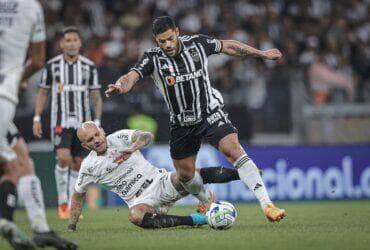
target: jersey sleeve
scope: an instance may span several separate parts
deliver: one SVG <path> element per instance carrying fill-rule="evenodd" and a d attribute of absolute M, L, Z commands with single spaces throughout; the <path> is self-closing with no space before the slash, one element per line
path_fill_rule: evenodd
<path fill-rule="evenodd" d="M 122 144 L 127 146 L 132 144 L 132 137 L 134 133 L 136 130 L 125 129 L 117 131 L 113 134 L 115 142 L 116 141 L 120 143 L 118 144 Z"/>
<path fill-rule="evenodd" d="M 101 85 L 99 83 L 98 73 L 97 69 L 95 65 L 93 65 L 92 67 L 91 65 L 91 70 L 90 74 L 89 87 L 90 90 L 100 89 L 101 87 Z"/>
<path fill-rule="evenodd" d="M 143 78 L 152 74 L 154 70 L 154 64 L 153 59 L 148 52 L 145 52 L 141 58 L 135 65 L 135 66 L 130 69 L 131 70 L 135 71 L 139 74 L 141 78 Z"/>
<path fill-rule="evenodd" d="M 93 175 L 84 170 L 85 168 L 86 163 L 84 161 L 81 167 L 81 171 L 79 173 L 77 180 L 75 184 L 75 191 L 79 193 L 86 193 L 89 185 L 95 182 L 95 179 Z"/>
<path fill-rule="evenodd" d="M 52 78 L 50 70 L 50 66 L 47 64 L 42 71 L 41 82 L 40 80 L 39 87 L 41 88 L 50 89 L 52 84 Z"/>
<path fill-rule="evenodd" d="M 213 54 L 217 54 L 221 52 L 222 46 L 222 45 L 221 41 L 215 38 L 208 36 L 200 34 L 198 36 L 197 34 L 196 41 L 199 42 L 201 44 L 205 51 L 207 56 L 209 56 Z"/>
<path fill-rule="evenodd" d="M 45 41 L 46 37 L 45 26 L 43 10 L 41 6 L 38 2 L 35 2 L 35 22 L 33 25 L 31 33 L 30 41 L 34 43 L 39 42 Z"/>

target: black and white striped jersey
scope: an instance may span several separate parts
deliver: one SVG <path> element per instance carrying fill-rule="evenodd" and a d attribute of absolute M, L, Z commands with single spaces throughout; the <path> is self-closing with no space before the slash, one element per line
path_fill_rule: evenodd
<path fill-rule="evenodd" d="M 203 119 L 214 110 L 223 106 L 223 100 L 221 94 L 211 86 L 208 69 L 208 56 L 220 53 L 222 45 L 219 40 L 203 35 L 196 35 L 192 36 L 180 36 L 181 48 L 180 53 L 174 57 L 169 57 L 158 47 L 153 48 L 148 50 L 131 70 L 135 71 L 142 77 L 151 76 L 166 101 L 171 117 L 171 122 L 183 124 L 193 124 L 198 122 Z"/>
<path fill-rule="evenodd" d="M 59 125 L 63 128 L 77 128 L 85 121 L 91 120 L 90 99 L 90 91 L 102 88 L 98 81 L 98 74 L 95 64 L 90 60 L 85 57 L 80 55 L 77 61 L 73 63 L 66 61 L 62 55 L 58 55 L 47 62 L 43 72 L 42 78 L 39 87 L 49 89 L 51 90 L 51 119 L 50 121 L 52 129 Z"/>

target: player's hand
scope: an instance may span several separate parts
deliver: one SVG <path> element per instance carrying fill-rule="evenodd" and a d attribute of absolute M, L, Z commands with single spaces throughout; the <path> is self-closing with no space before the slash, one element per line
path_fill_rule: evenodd
<path fill-rule="evenodd" d="M 34 121 L 33 124 L 33 135 L 38 138 L 40 139 L 42 136 L 42 127 L 41 122 L 37 121 Z"/>
<path fill-rule="evenodd" d="M 122 87 L 121 85 L 116 83 L 117 84 L 109 84 L 107 90 L 105 92 L 106 97 L 110 97 L 114 95 L 120 94 L 124 91 L 122 91 Z"/>
<path fill-rule="evenodd" d="M 116 158 L 114 162 L 118 164 L 121 164 L 122 163 L 131 157 L 132 153 L 133 153 L 137 150 L 133 148 L 127 148 L 122 151 L 121 151 L 120 155 Z"/>
<path fill-rule="evenodd" d="M 77 228 L 76 224 L 69 224 L 68 226 L 68 230 L 71 231 L 76 231 L 77 229 Z"/>
<path fill-rule="evenodd" d="M 268 49 L 270 50 L 266 50 L 263 52 L 264 56 L 265 59 L 276 60 L 278 60 L 282 58 L 282 53 L 277 49 Z"/>

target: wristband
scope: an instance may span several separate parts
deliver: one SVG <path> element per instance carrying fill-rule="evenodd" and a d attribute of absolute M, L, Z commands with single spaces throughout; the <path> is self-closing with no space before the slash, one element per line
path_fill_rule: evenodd
<path fill-rule="evenodd" d="M 37 115 L 36 114 L 33 118 L 33 122 L 40 122 L 41 120 L 41 116 Z"/>

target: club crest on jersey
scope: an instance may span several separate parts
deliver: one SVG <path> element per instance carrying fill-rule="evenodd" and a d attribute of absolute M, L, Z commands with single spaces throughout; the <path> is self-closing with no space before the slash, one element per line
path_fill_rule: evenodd
<path fill-rule="evenodd" d="M 57 85 L 57 91 L 58 93 L 62 93 L 63 89 L 63 84 L 59 82 Z"/>
<path fill-rule="evenodd" d="M 192 58 L 195 62 L 199 62 L 200 58 L 198 53 L 194 47 L 193 47 L 188 50 Z"/>
<path fill-rule="evenodd" d="M 175 83 L 175 77 L 170 75 L 171 76 L 167 76 L 166 79 L 167 83 L 169 86 L 173 86 Z"/>

